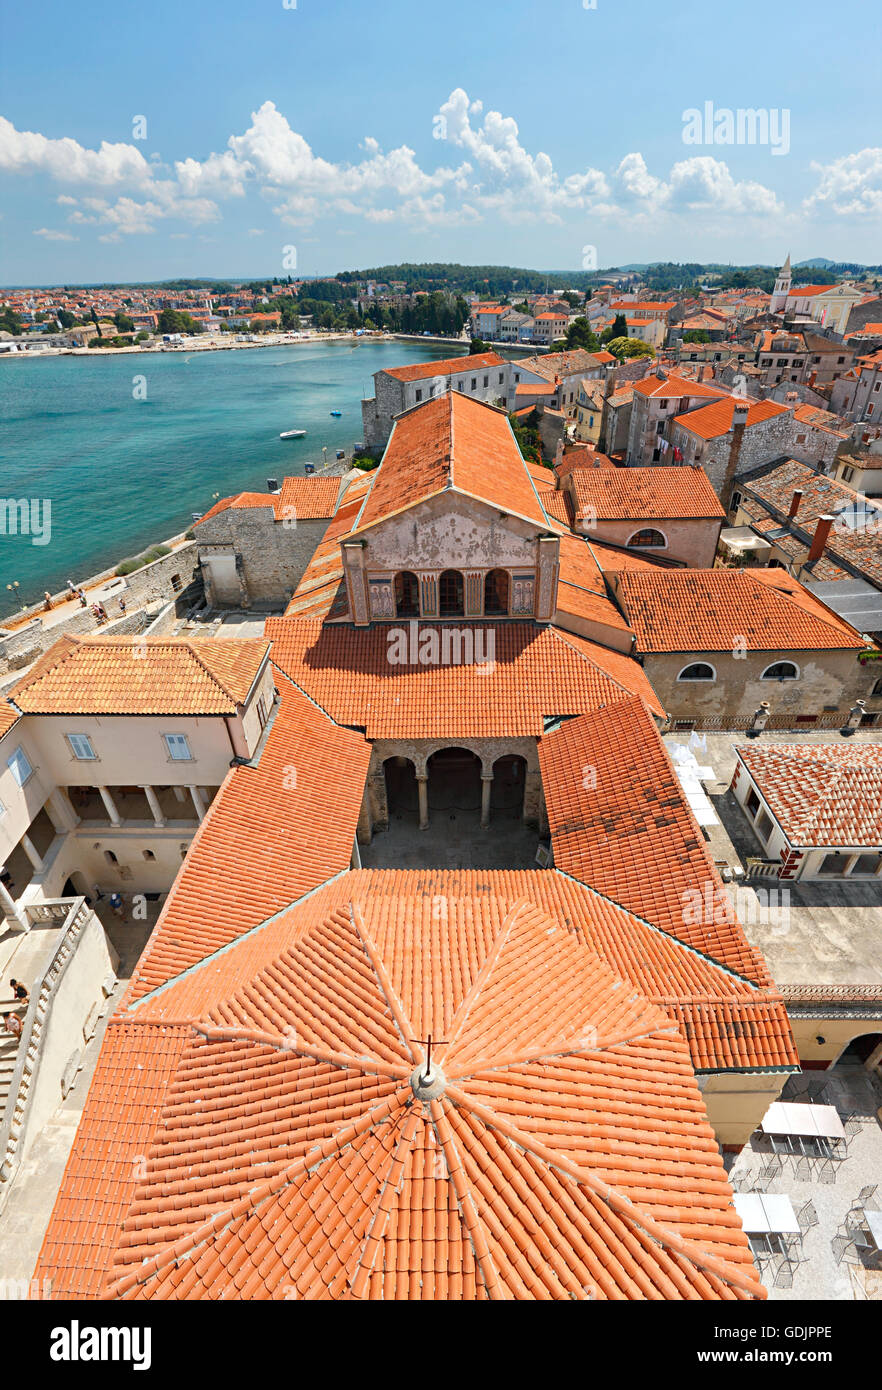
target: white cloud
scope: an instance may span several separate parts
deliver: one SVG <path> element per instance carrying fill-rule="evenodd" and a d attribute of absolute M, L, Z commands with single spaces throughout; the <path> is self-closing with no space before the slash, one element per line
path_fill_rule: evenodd
<path fill-rule="evenodd" d="M 34 229 L 33 235 L 41 237 L 48 241 L 74 241 L 79 239 L 70 233 L 53 229 L 45 228 Z"/>
<path fill-rule="evenodd" d="M 882 147 L 868 147 L 856 153 L 838 158 L 827 165 L 813 162 L 810 168 L 821 176 L 816 188 L 803 204 L 807 211 L 828 210 L 839 216 L 866 215 L 882 216 Z"/>
<path fill-rule="evenodd" d="M 144 183 L 150 180 L 151 171 L 142 154 L 133 145 L 103 143 L 97 151 L 87 149 L 71 138 L 52 139 L 34 132 L 18 131 L 7 118 L 0 117 L 0 170 L 7 172 L 44 172 L 63 182 L 82 182 L 108 186 L 121 183 Z"/>

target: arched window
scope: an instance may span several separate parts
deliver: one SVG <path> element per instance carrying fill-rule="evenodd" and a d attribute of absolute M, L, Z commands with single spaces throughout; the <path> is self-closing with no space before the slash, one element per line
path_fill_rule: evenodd
<path fill-rule="evenodd" d="M 871 694 L 873 696 L 882 696 L 882 677 L 876 681 L 872 689 Z"/>
<path fill-rule="evenodd" d="M 507 571 L 495 569 L 488 572 L 485 577 L 484 590 L 484 615 L 506 615 L 509 610 L 509 576 Z"/>
<path fill-rule="evenodd" d="M 645 528 L 636 532 L 627 542 L 627 547 L 656 548 L 666 548 L 666 539 L 660 531 L 650 528 Z"/>
<path fill-rule="evenodd" d="M 464 582 L 461 572 L 453 570 L 446 570 L 440 574 L 439 585 L 439 617 L 445 617 L 464 616 Z"/>
<path fill-rule="evenodd" d="M 797 679 L 799 674 L 797 666 L 793 663 L 788 661 L 782 661 L 770 665 L 762 674 L 761 679 L 766 680 L 792 680 Z"/>
<path fill-rule="evenodd" d="M 714 669 L 709 663 L 697 662 L 689 665 L 682 670 L 677 679 L 680 681 L 714 681 L 717 677 Z"/>
<path fill-rule="evenodd" d="M 394 592 L 396 612 L 397 617 L 419 617 L 420 610 L 419 603 L 419 586 L 417 576 L 408 570 L 396 573 L 394 581 Z"/>

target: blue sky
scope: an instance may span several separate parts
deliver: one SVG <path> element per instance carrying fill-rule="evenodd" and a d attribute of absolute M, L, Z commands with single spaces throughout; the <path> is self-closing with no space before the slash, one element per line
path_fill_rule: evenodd
<path fill-rule="evenodd" d="M 563 269 L 658 259 L 780 262 L 789 249 L 796 260 L 817 255 L 869 262 L 882 261 L 882 128 L 878 92 L 882 37 L 878 7 L 863 0 L 805 0 L 797 7 L 752 0 L 717 8 L 702 0 L 594 0 L 450 0 L 437 5 L 391 0 L 295 0 L 153 0 L 150 5 L 110 3 L 22 5 L 3 0 L 0 93 L 1 282 L 11 284 L 271 274 L 316 274 L 401 260 L 452 260 Z M 725 110 L 752 109 L 772 113 L 768 143 L 706 143 L 706 102 L 725 137 Z M 694 143 L 684 143 L 684 111 L 702 112 Z"/>

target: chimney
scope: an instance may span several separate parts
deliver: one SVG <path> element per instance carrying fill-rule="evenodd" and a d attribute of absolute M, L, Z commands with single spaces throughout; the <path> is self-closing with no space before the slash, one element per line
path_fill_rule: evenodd
<path fill-rule="evenodd" d="M 821 557 L 826 544 L 829 533 L 835 519 L 832 515 L 826 514 L 819 517 L 806 564 L 810 565 Z"/>
<path fill-rule="evenodd" d="M 803 495 L 802 489 L 795 489 L 792 496 L 788 516 L 788 520 L 792 520 L 797 514 Z"/>

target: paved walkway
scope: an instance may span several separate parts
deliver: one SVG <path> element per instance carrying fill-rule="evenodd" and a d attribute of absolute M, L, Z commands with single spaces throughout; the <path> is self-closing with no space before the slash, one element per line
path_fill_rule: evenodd
<path fill-rule="evenodd" d="M 537 831 L 524 826 L 520 816 L 494 814 L 489 829 L 481 830 L 479 812 L 430 812 L 430 824 L 427 830 L 419 831 L 416 812 L 393 815 L 389 830 L 376 833 L 370 845 L 359 845 L 362 864 L 365 868 L 390 868 L 413 869 L 432 867 L 455 869 L 512 869 L 537 868 L 536 851 L 541 841 Z"/>
<path fill-rule="evenodd" d="M 72 1089 L 34 1142 L 26 1160 L 15 1176 L 12 1189 L 0 1217 L 0 1298 L 17 1295 L 8 1290 L 4 1296 L 2 1280 L 30 1281 L 32 1276 L 87 1097 L 107 1026 L 155 923 L 161 904 L 148 903 L 148 920 L 143 922 L 119 921 L 100 903 L 97 908 L 108 936 L 119 956 L 117 983 L 93 1037 L 84 1047 L 81 1066 Z"/>
<path fill-rule="evenodd" d="M 847 1157 L 833 1166 L 834 1182 L 821 1182 L 822 1164 L 818 1159 L 799 1166 L 795 1158 L 783 1157 L 779 1176 L 762 1181 L 761 1170 L 770 1163 L 777 1165 L 767 1140 L 754 1139 L 733 1159 L 725 1157 L 735 1192 L 746 1192 L 757 1186 L 761 1191 L 788 1194 L 797 1213 L 810 1200 L 819 1222 L 804 1235 L 802 1246 L 804 1261 L 796 1268 L 791 1287 L 776 1283 L 774 1266 L 763 1267 L 763 1279 L 772 1300 L 825 1300 L 882 1299 L 882 1271 L 871 1270 L 854 1253 L 837 1263 L 832 1242 L 862 1187 L 879 1184 L 871 1207 L 882 1208 L 882 1128 L 875 1112 L 882 1103 L 882 1086 L 862 1067 L 843 1062 L 827 1072 L 809 1074 L 826 1088 L 818 1098 L 823 1104 L 834 1104 L 842 1119 L 855 1111 L 860 1120 L 859 1132 L 848 1138 Z M 805 1097 L 792 1094 L 789 1081 L 781 1097 L 803 1101 Z"/>

